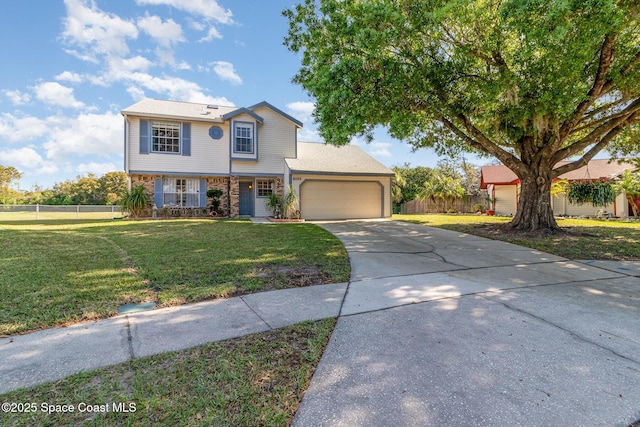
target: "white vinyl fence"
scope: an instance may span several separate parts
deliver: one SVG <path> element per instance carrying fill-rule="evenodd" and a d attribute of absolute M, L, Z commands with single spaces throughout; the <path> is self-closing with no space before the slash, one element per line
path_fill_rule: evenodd
<path fill-rule="evenodd" d="M 67 219 L 111 219 L 123 217 L 119 206 L 111 205 L 12 205 L 0 204 L 0 221 L 40 220 Z"/>

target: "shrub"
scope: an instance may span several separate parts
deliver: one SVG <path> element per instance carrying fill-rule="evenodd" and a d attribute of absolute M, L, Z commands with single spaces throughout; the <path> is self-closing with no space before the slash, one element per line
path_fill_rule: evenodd
<path fill-rule="evenodd" d="M 138 186 L 134 187 L 125 195 L 121 201 L 120 205 L 123 210 L 129 212 L 130 216 L 136 218 L 141 216 L 148 204 L 149 197 L 146 193 L 143 185 Z"/>
<path fill-rule="evenodd" d="M 472 211 L 475 212 L 482 212 L 485 210 L 485 206 L 481 204 L 476 204 L 472 205 Z"/>

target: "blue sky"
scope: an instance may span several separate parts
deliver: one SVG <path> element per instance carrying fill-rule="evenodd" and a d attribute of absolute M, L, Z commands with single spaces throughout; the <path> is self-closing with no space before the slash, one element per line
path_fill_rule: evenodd
<path fill-rule="evenodd" d="M 1 0 L 0 31 L 5 62 L 0 70 L 0 165 L 17 167 L 23 174 L 19 188 L 29 190 L 36 184 L 49 189 L 54 183 L 92 172 L 99 176 L 109 171 L 123 170 L 123 121 L 120 111 L 144 97 L 240 106 L 248 106 L 265 100 L 302 121 L 304 126 L 299 135 L 300 141 L 321 141 L 311 117 L 313 103 L 301 87 L 292 84 L 291 79 L 299 67 L 299 58 L 282 44 L 288 25 L 281 11 L 294 5 L 292 0 L 21 0 L 17 1 Z M 353 141 L 381 162 L 390 167 L 410 162 L 412 166 L 434 166 L 439 158 L 425 149 L 412 154 L 410 147 L 379 131 L 371 144 Z"/>

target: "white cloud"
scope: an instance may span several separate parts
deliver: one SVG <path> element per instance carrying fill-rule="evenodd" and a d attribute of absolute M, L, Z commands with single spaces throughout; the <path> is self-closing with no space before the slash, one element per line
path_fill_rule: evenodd
<path fill-rule="evenodd" d="M 218 61 L 211 63 L 213 69 L 220 79 L 231 82 L 232 84 L 237 85 L 242 84 L 242 80 L 235 71 L 233 64 L 225 61 Z"/>
<path fill-rule="evenodd" d="M 81 114 L 76 117 L 57 117 L 48 135 L 47 140 L 43 145 L 46 151 L 46 158 L 56 161 L 64 161 L 71 157 L 87 155 L 98 155 L 105 156 L 122 155 L 123 131 L 123 119 L 120 114 L 109 112 L 104 114 Z"/>
<path fill-rule="evenodd" d="M 22 105 L 27 103 L 31 100 L 31 96 L 27 93 L 24 93 L 18 90 L 13 91 L 9 90 L 3 90 L 2 93 L 15 105 Z"/>
<path fill-rule="evenodd" d="M 67 108 L 83 108 L 85 104 L 75 99 L 73 92 L 73 89 L 62 85 L 56 82 L 44 82 L 33 88 L 37 98 L 46 103 Z"/>
<path fill-rule="evenodd" d="M 147 72 L 153 63 L 146 58 L 141 56 L 135 56 L 127 59 L 115 57 L 108 59 L 107 64 L 108 68 L 107 75 L 108 78 L 114 80 L 118 80 L 122 78 L 126 78 L 130 73 L 137 72 Z"/>
<path fill-rule="evenodd" d="M 58 168 L 54 162 L 44 160 L 35 150 L 29 147 L 23 147 L 18 149 L 4 150 L 0 150 L 0 163 L 12 165 L 22 171 L 27 170 L 33 170 L 43 174 L 51 174 L 57 172 Z"/>
<path fill-rule="evenodd" d="M 312 102 L 293 102 L 286 105 L 287 109 L 298 119 L 304 122 L 306 122 L 312 119 L 312 115 L 315 109 L 315 104 Z"/>
<path fill-rule="evenodd" d="M 302 142 L 324 142 L 324 141 L 320 134 L 318 130 L 314 128 L 303 127 L 298 134 L 298 140 Z"/>
<path fill-rule="evenodd" d="M 137 5 L 167 5 L 175 8 L 206 19 L 209 20 L 214 20 L 223 24 L 229 24 L 233 23 L 232 16 L 232 12 L 221 7 L 216 0 L 191 0 L 187 1 L 183 0 L 136 0 Z"/>
<path fill-rule="evenodd" d="M 203 31 L 206 27 L 203 23 L 196 21 L 192 20 L 188 20 L 189 26 L 191 28 L 197 31 Z"/>
<path fill-rule="evenodd" d="M 97 176 L 101 176 L 109 172 L 123 170 L 123 165 L 117 166 L 113 163 L 110 162 L 104 163 L 89 162 L 91 163 L 82 163 L 77 165 L 76 168 L 77 172 L 81 175 L 85 175 L 91 173 L 95 174 Z"/>
<path fill-rule="evenodd" d="M 359 139 L 354 137 L 350 142 L 350 144 L 355 145 L 359 147 L 369 154 L 374 157 L 392 157 L 392 153 L 390 152 L 389 148 L 393 144 L 386 142 L 373 141 L 369 143 L 360 141 Z"/>
<path fill-rule="evenodd" d="M 84 80 L 83 79 L 81 75 L 77 73 L 68 71 L 64 71 L 55 77 L 56 80 L 60 81 L 64 81 L 72 83 L 80 83 Z"/>
<path fill-rule="evenodd" d="M 369 154 L 375 157 L 392 157 L 392 154 L 388 148 L 391 144 L 383 143 L 372 143 L 372 145 L 373 149 L 369 150 L 366 150 Z M 376 144 L 380 144 L 382 145 L 378 145 L 376 148 Z"/>
<path fill-rule="evenodd" d="M 145 94 L 143 90 L 139 88 L 134 86 L 127 87 L 127 91 L 134 101 L 139 101 L 145 98 Z"/>
<path fill-rule="evenodd" d="M 46 134 L 48 131 L 50 125 L 46 119 L 45 120 L 30 116 L 18 117 L 8 113 L 2 113 L 0 116 L 0 141 L 15 143 L 20 142 L 22 143 L 33 140 Z"/>
<path fill-rule="evenodd" d="M 163 22 L 161 18 L 157 16 L 147 16 L 138 19 L 138 27 L 147 34 L 157 41 L 162 47 L 169 47 L 181 42 L 185 41 L 181 26 L 171 19 Z"/>
<path fill-rule="evenodd" d="M 197 41 L 202 42 L 206 42 L 211 41 L 215 39 L 221 39 L 223 38 L 221 34 L 216 28 L 212 27 L 208 29 L 208 31 L 206 36 L 201 38 L 201 39 Z"/>
<path fill-rule="evenodd" d="M 135 39 L 138 35 L 138 29 L 133 22 L 125 20 L 114 14 L 105 12 L 99 9 L 93 0 L 65 0 L 68 15 L 63 19 L 64 27 L 62 38 L 69 44 L 77 47 L 81 50 L 67 50 L 81 59 L 95 61 L 95 54 L 124 56 L 129 52 L 126 39 Z"/>
<path fill-rule="evenodd" d="M 324 141 L 314 124 L 312 115 L 315 109 L 315 106 L 313 102 L 305 102 L 299 101 L 297 102 L 293 102 L 286 104 L 286 108 L 291 115 L 305 124 L 305 126 L 298 132 L 298 140 L 306 142 L 313 142 Z"/>

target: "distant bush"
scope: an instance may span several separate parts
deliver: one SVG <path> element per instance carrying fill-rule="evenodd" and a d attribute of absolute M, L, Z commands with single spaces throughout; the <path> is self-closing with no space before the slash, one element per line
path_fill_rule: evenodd
<path fill-rule="evenodd" d="M 472 207 L 472 211 L 475 212 L 482 212 L 485 208 L 485 206 L 480 204 L 474 204 Z"/>

